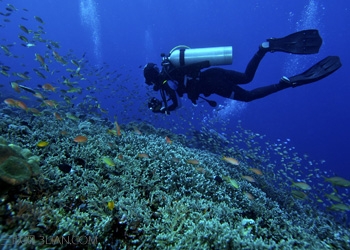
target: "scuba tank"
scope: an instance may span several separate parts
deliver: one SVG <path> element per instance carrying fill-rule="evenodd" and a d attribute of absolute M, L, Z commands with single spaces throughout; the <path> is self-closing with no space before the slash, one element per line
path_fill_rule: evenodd
<path fill-rule="evenodd" d="M 219 65 L 228 65 L 232 64 L 232 46 L 215 47 L 201 48 L 193 48 L 193 49 L 183 45 L 179 45 L 172 49 L 167 57 L 162 53 L 163 60 L 162 65 L 169 63 L 176 67 L 185 66 L 206 61 L 209 61 L 210 66 Z"/>

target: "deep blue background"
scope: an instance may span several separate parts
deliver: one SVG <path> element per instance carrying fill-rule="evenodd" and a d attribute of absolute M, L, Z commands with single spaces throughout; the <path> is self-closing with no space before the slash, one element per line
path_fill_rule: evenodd
<path fill-rule="evenodd" d="M 338 72 L 319 82 L 295 89 L 289 89 L 246 105 L 231 103 L 231 115 L 225 133 L 230 134 L 237 121 L 241 119 L 243 127 L 268 136 L 269 141 L 291 138 L 291 146 L 295 146 L 298 152 L 308 154 L 314 159 L 326 159 L 325 169 L 330 168 L 340 175 L 349 178 L 350 174 L 348 158 L 350 134 L 350 85 L 349 81 L 350 5 L 347 0 L 329 1 L 281 1 L 277 0 L 265 1 L 239 1 L 221 0 L 217 1 L 153 0 L 118 1 L 112 0 L 97 1 L 87 0 L 74 1 L 68 0 L 33 0 L 29 1 L 19 0 L 13 3 L 18 9 L 27 8 L 29 12 L 20 12 L 32 19 L 24 23 L 29 26 L 38 24 L 31 16 L 40 16 L 45 22 L 45 37 L 61 43 L 60 54 L 72 49 L 79 58 L 85 51 L 90 64 L 94 66 L 108 65 L 111 71 L 115 68 L 131 82 L 130 86 L 143 97 L 151 91 L 143 84 L 142 67 L 148 61 L 160 63 L 160 53 L 169 51 L 176 45 L 183 44 L 193 47 L 220 46 L 232 45 L 234 50 L 234 63 L 229 68 L 243 71 L 246 65 L 257 49 L 259 44 L 269 37 L 280 37 L 301 29 L 318 28 L 324 42 L 318 55 L 299 56 L 282 53 L 267 54 L 260 66 L 254 80 L 247 88 L 252 88 L 278 82 L 281 76 L 300 73 L 316 62 L 329 55 L 340 55 L 343 66 Z M 129 96 L 119 99 L 105 99 L 105 93 L 97 93 L 102 106 L 110 111 L 110 118 L 117 114 L 120 123 L 126 122 L 131 117 L 149 121 L 154 120 L 168 124 L 152 112 L 144 113 L 146 100 L 138 100 Z M 198 127 L 205 116 L 209 120 L 213 116 L 211 108 L 204 104 L 194 109 L 188 101 L 184 101 L 185 107 L 166 119 L 173 121 L 181 118 L 182 124 L 187 121 Z M 33 51 L 30 56 L 24 55 L 23 61 L 27 67 L 36 67 Z M 18 22 L 25 22 L 20 20 L 6 25 L 13 26 L 13 34 L 18 35 Z M 220 104 L 228 105 L 222 98 L 215 98 Z M 130 109 L 126 112 L 122 112 L 126 101 Z M 99 81 L 99 86 L 107 85 L 108 81 Z M 10 37 L 11 34 L 2 32 L 1 37 Z M 116 90 L 120 88 L 117 84 L 109 87 Z M 6 58 L 1 58 L 2 63 L 6 64 Z M 124 105 L 118 105 L 122 100 Z M 138 113 L 139 108 L 144 111 Z"/>

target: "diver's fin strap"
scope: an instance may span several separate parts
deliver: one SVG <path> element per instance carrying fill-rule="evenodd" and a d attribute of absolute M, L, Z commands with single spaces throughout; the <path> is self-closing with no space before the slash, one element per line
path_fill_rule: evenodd
<path fill-rule="evenodd" d="M 296 54 L 313 54 L 318 53 L 320 48 L 322 44 L 322 39 L 319 34 L 318 30 L 314 29 L 308 30 L 303 30 L 289 35 L 282 38 L 271 38 L 266 40 L 269 42 L 269 50 L 272 52 L 277 51 L 281 51 Z"/>
<path fill-rule="evenodd" d="M 334 72 L 339 69 L 342 65 L 339 57 L 337 56 L 328 56 L 314 65 L 310 68 L 304 72 L 300 74 L 295 76 L 289 77 L 289 79 L 293 87 L 299 86 L 305 84 L 317 81 L 326 77 Z"/>

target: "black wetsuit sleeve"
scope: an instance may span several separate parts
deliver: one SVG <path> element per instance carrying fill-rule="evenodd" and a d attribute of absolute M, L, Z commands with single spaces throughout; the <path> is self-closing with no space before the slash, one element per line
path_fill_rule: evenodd
<path fill-rule="evenodd" d="M 164 67 L 162 70 L 159 77 L 159 83 L 161 84 L 155 85 L 153 89 L 157 91 L 163 88 L 169 99 L 165 100 L 167 102 L 171 100 L 172 104 L 168 106 L 167 105 L 163 108 L 158 111 L 153 111 L 156 112 L 166 113 L 166 111 L 172 111 L 179 107 L 178 96 L 176 91 L 170 88 L 168 84 L 162 84 L 168 80 L 177 81 L 180 86 L 183 85 L 184 77 L 185 75 L 193 77 L 197 77 L 201 69 L 205 68 L 210 67 L 209 61 L 204 61 L 186 66 L 176 67 L 172 66 L 166 69 Z"/>
<path fill-rule="evenodd" d="M 170 114 L 167 112 L 174 111 L 178 106 L 178 100 L 177 95 L 175 90 L 171 89 L 168 85 L 164 85 L 163 88 L 164 89 L 159 91 L 165 91 L 166 95 L 165 97 L 166 99 L 164 100 L 162 100 L 166 102 L 162 108 L 152 110 L 152 112 L 157 113 L 161 113 Z M 169 101 L 173 102 L 169 106 L 167 105 Z M 168 97 L 170 98 L 167 98 Z"/>
<path fill-rule="evenodd" d="M 175 91 L 176 90 L 173 90 L 169 88 L 169 90 L 167 91 L 171 101 L 172 101 L 172 104 L 171 105 L 167 107 L 167 111 L 171 111 L 175 110 L 178 106 L 178 102 L 177 95 Z"/>

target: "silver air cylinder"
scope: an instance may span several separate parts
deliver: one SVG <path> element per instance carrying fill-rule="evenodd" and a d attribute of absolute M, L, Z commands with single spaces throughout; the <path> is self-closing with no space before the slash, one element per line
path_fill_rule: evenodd
<path fill-rule="evenodd" d="M 232 46 L 226 46 L 222 47 L 197 48 L 192 49 L 192 48 L 177 49 L 171 52 L 170 56 L 168 58 L 171 63 L 176 67 L 188 65 L 205 61 L 210 61 L 210 66 L 219 65 L 228 65 L 232 64 Z"/>

